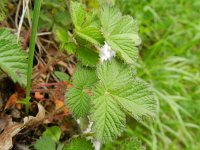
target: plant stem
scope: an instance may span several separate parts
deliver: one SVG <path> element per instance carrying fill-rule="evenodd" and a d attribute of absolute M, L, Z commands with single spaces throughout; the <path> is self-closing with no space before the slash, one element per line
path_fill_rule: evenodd
<path fill-rule="evenodd" d="M 34 3 L 34 7 L 33 18 L 31 31 L 30 40 L 29 54 L 28 63 L 27 81 L 26 93 L 26 97 L 24 101 L 25 101 L 25 107 L 26 113 L 28 113 L 29 107 L 30 94 L 31 88 L 31 82 L 32 74 L 33 62 L 35 46 L 36 39 L 36 35 L 38 26 L 38 22 L 40 13 L 40 11 L 42 0 L 35 0 Z"/>

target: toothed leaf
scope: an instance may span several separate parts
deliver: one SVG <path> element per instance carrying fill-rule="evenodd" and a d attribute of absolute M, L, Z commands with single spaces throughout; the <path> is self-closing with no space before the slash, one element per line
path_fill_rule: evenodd
<path fill-rule="evenodd" d="M 111 63 L 108 61 L 102 64 L 97 67 L 97 75 L 100 81 L 92 91 L 93 95 L 91 103 L 92 103 L 91 118 L 94 123 L 93 128 L 92 128 L 94 132 L 97 139 L 103 142 L 113 139 L 121 133 L 125 125 L 125 112 L 128 113 L 138 120 L 142 119 L 143 116 L 148 116 L 154 117 L 156 110 L 156 104 L 157 106 L 156 100 L 145 84 L 138 79 L 134 79 L 133 75 L 134 73 L 129 66 L 125 64 L 118 60 L 113 59 Z"/>
<path fill-rule="evenodd" d="M 94 66 L 96 65 L 99 59 L 98 53 L 90 49 L 85 47 L 80 47 L 82 48 L 77 49 L 76 53 L 78 58 L 84 65 L 93 67 Z"/>
<path fill-rule="evenodd" d="M 90 69 L 91 68 L 83 67 L 82 67 L 78 65 L 73 75 L 73 83 L 74 87 L 70 88 L 66 94 L 66 102 L 70 110 L 75 117 L 78 118 L 86 116 L 89 110 L 90 102 L 90 90 L 91 86 L 95 83 L 97 79 L 96 78 L 95 71 Z"/>
<path fill-rule="evenodd" d="M 87 41 L 91 42 L 92 44 L 101 45 L 102 45 L 104 40 L 101 32 L 100 31 L 100 26 L 97 21 L 95 16 L 96 16 L 95 14 L 91 14 L 86 12 L 84 7 L 81 3 L 75 2 L 71 2 L 70 8 L 72 20 L 74 24 L 75 28 L 75 33 L 80 37 Z"/>
<path fill-rule="evenodd" d="M 119 10 L 115 8 L 107 7 L 107 6 L 102 9 L 102 10 L 100 14 L 100 18 L 102 26 L 103 34 L 107 42 L 111 47 L 111 49 L 117 52 L 117 53 L 126 63 L 131 64 L 136 64 L 136 61 L 138 57 L 138 51 L 136 46 L 138 46 L 139 45 L 141 41 L 138 35 L 138 31 L 136 22 L 135 22 L 131 16 L 122 16 Z"/>
<path fill-rule="evenodd" d="M 73 138 L 70 142 L 69 144 L 64 147 L 64 150 L 94 150 L 92 143 L 84 138 L 79 137 L 77 138 Z"/>
<path fill-rule="evenodd" d="M 48 150 L 55 150 L 56 148 L 56 143 L 55 142 L 51 137 L 47 136 L 41 136 L 36 142 L 34 145 L 34 148 L 37 150 L 45 150 L 43 149 Z"/>
<path fill-rule="evenodd" d="M 155 96 L 149 86 L 143 81 L 139 79 L 136 79 L 134 80 L 125 86 L 122 87 L 116 90 L 114 90 L 112 91 L 113 95 L 113 98 L 117 100 L 121 107 L 128 113 L 137 120 L 140 121 L 145 117 L 148 118 L 154 118 L 156 117 L 157 105 L 157 101 L 155 97 Z"/>
<path fill-rule="evenodd" d="M 0 69 L 1 69 L 11 77 L 14 82 L 18 82 L 20 85 L 25 86 L 26 84 L 27 63 L 27 56 L 28 56 L 26 52 L 22 51 L 20 46 L 16 41 L 16 37 L 9 32 L 8 30 L 4 29 L 0 29 Z"/>
<path fill-rule="evenodd" d="M 71 88 L 67 91 L 66 98 L 67 96 L 67 104 L 69 107 L 69 108 L 73 115 L 74 116 L 77 118 L 83 117 L 87 115 L 89 108 L 90 98 L 86 92 L 83 89 Z"/>

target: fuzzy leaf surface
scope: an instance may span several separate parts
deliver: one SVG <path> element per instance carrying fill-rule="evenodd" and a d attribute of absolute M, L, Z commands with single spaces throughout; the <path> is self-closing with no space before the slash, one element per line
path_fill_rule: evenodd
<path fill-rule="evenodd" d="M 79 137 L 77 138 L 72 138 L 72 139 L 69 144 L 64 147 L 64 150 L 94 150 L 92 143 L 84 138 Z"/>
<path fill-rule="evenodd" d="M 74 87 L 70 88 L 66 94 L 66 102 L 70 110 L 76 118 L 78 118 L 86 116 L 89 110 L 90 102 L 89 90 L 91 87 L 97 80 L 95 73 L 95 71 L 91 69 L 86 67 L 82 67 L 78 65 L 73 75 L 73 82 Z"/>
<path fill-rule="evenodd" d="M 99 59 L 98 53 L 90 49 L 85 47 L 80 47 L 82 48 L 77 49 L 76 53 L 77 55 L 77 57 L 84 65 L 93 67 L 94 66 L 96 65 Z"/>
<path fill-rule="evenodd" d="M 104 40 L 101 32 L 100 31 L 100 26 L 97 19 L 95 14 L 91 14 L 86 12 L 84 7 L 81 3 L 75 2 L 71 2 L 70 8 L 72 20 L 74 24 L 75 28 L 75 31 L 77 35 L 85 40 L 97 45 L 102 45 Z"/>
<path fill-rule="evenodd" d="M 101 12 L 100 17 L 100 19 L 102 26 L 104 36 L 107 42 L 111 47 L 111 49 L 117 52 L 117 53 L 126 63 L 131 64 L 136 64 L 137 59 L 138 57 L 138 51 L 136 46 L 138 46 L 139 45 L 141 41 L 138 35 L 138 30 L 136 22 L 135 22 L 131 16 L 122 16 L 119 10 L 115 8 L 109 7 L 104 7 Z"/>
<path fill-rule="evenodd" d="M 149 91 L 149 90 L 144 83 L 133 78 L 133 74 L 134 74 L 129 66 L 120 61 L 113 59 L 111 63 L 108 61 L 101 65 L 97 66 L 97 75 L 100 81 L 92 91 L 93 95 L 92 100 L 92 104 L 93 106 L 91 112 L 91 118 L 94 123 L 93 130 L 97 139 L 103 142 L 114 139 L 118 135 L 122 132 L 125 125 L 125 113 L 128 113 L 138 120 L 142 119 L 143 116 L 149 116 L 153 117 L 156 109 L 156 101 L 153 95 Z"/>
<path fill-rule="evenodd" d="M 155 118 L 157 113 L 157 101 L 154 94 L 153 93 L 150 88 L 145 82 L 141 80 L 136 78 L 136 79 L 125 86 L 122 87 L 116 90 L 114 90 L 112 91 L 113 95 L 113 98 L 117 100 L 121 107 L 134 118 L 138 121 L 140 121 L 144 118 L 142 117 L 151 118 Z"/>
<path fill-rule="evenodd" d="M 1 69 L 11 77 L 14 82 L 18 82 L 20 85 L 25 86 L 26 84 L 27 63 L 27 57 L 28 57 L 27 53 L 26 53 L 22 51 L 20 46 L 16 41 L 16 37 L 9 32 L 8 30 L 4 29 L 0 29 L 0 69 Z"/>

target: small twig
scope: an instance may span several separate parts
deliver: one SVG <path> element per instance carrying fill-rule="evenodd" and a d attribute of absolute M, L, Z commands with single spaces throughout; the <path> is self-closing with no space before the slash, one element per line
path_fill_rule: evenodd
<path fill-rule="evenodd" d="M 51 32 L 43 32 L 41 33 L 37 33 L 37 37 L 38 36 L 51 35 L 53 33 Z"/>
<path fill-rule="evenodd" d="M 18 20 L 19 12 L 22 1 L 23 0 L 19 0 L 19 1 L 16 12 L 15 19 L 15 25 L 18 30 Z"/>
<path fill-rule="evenodd" d="M 39 92 L 42 93 L 49 93 L 53 91 L 57 91 L 57 89 L 31 89 L 31 93 Z"/>
<path fill-rule="evenodd" d="M 58 51 L 54 57 L 53 57 L 51 61 L 48 62 L 44 69 L 43 69 L 36 74 L 33 78 L 33 80 L 38 77 L 41 73 L 43 73 L 49 69 L 50 65 L 52 65 L 60 54 L 61 54 L 62 51 Z"/>
<path fill-rule="evenodd" d="M 24 0 L 23 1 L 23 9 L 22 13 L 19 24 L 17 34 L 17 41 L 19 41 L 20 34 L 23 22 L 26 11 L 28 7 L 27 8 L 29 1 L 29 0 L 24 1 Z"/>

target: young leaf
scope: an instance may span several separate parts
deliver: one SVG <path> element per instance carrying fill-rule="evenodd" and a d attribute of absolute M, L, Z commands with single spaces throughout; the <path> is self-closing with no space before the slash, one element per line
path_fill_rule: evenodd
<path fill-rule="evenodd" d="M 68 34 L 65 28 L 55 27 L 56 40 L 60 43 L 60 47 L 62 50 L 66 50 L 68 54 L 74 54 L 76 50 L 76 45 L 74 44 L 72 39 Z"/>
<path fill-rule="evenodd" d="M 1 69 L 11 77 L 14 82 L 17 82 L 24 86 L 26 85 L 26 81 L 27 63 L 27 53 L 26 53 L 22 51 L 20 46 L 16 41 L 16 40 L 15 36 L 11 34 L 8 30 L 4 29 L 0 29 L 0 69 Z"/>
<path fill-rule="evenodd" d="M 73 75 L 73 83 L 74 87 L 70 88 L 66 94 L 66 102 L 69 107 L 70 110 L 76 118 L 82 117 L 86 116 L 89 110 L 90 101 L 89 92 L 90 87 L 95 83 L 97 79 L 95 73 L 95 71 L 90 69 L 91 68 L 83 67 L 77 65 L 76 69 Z"/>
<path fill-rule="evenodd" d="M 55 150 L 56 146 L 56 143 L 53 141 L 54 140 L 47 136 L 43 136 L 41 137 L 40 138 L 40 139 L 36 141 L 35 145 L 34 143 L 34 148 L 37 150 Z"/>
<path fill-rule="evenodd" d="M 102 35 L 100 31 L 100 27 L 97 20 L 96 19 L 94 14 L 87 14 L 85 10 L 83 5 L 81 3 L 75 2 L 71 2 L 70 8 L 72 20 L 74 24 L 75 28 L 75 31 L 78 36 L 94 44 L 98 45 L 102 45 L 104 40 Z"/>
<path fill-rule="evenodd" d="M 78 58 L 84 65 L 93 67 L 94 66 L 96 65 L 99 59 L 98 53 L 90 49 L 85 47 L 80 47 L 82 48 L 77 49 L 76 53 Z"/>
<path fill-rule="evenodd" d="M 77 138 L 73 138 L 70 142 L 69 144 L 64 147 L 64 150 L 94 150 L 93 146 L 91 142 L 86 140 L 87 139 L 79 137 Z"/>
<path fill-rule="evenodd" d="M 138 35 L 138 31 L 136 22 L 134 21 L 132 17 L 128 16 L 122 16 L 119 10 L 115 8 L 107 7 L 107 6 L 102 9 L 102 10 L 100 14 L 100 20 L 102 25 L 103 33 L 107 43 L 111 46 L 111 49 L 117 52 L 117 53 L 126 63 L 131 64 L 136 64 L 136 62 L 138 55 L 138 51 L 136 47 L 137 46 L 139 45 L 141 41 Z"/>
<path fill-rule="evenodd" d="M 45 131 L 43 132 L 43 136 L 49 137 L 56 142 L 60 142 L 59 141 L 61 134 L 61 132 L 60 128 L 56 126 L 51 126 L 53 127 L 47 127 Z"/>
<path fill-rule="evenodd" d="M 132 115 L 135 119 L 140 120 L 144 116 L 149 116 L 154 117 L 156 112 L 156 104 L 157 106 L 156 100 L 151 92 L 149 92 L 149 88 L 142 82 L 133 78 L 133 74 L 130 67 L 124 64 L 120 61 L 113 59 L 112 63 L 108 62 L 108 61 L 101 65 L 97 66 L 97 75 L 100 81 L 92 91 L 93 94 L 92 101 L 93 106 L 91 112 L 91 118 L 94 123 L 93 127 L 93 131 L 95 131 L 95 135 L 97 139 L 103 142 L 108 141 L 106 140 L 111 140 L 121 133 L 125 124 L 125 111 Z"/>

